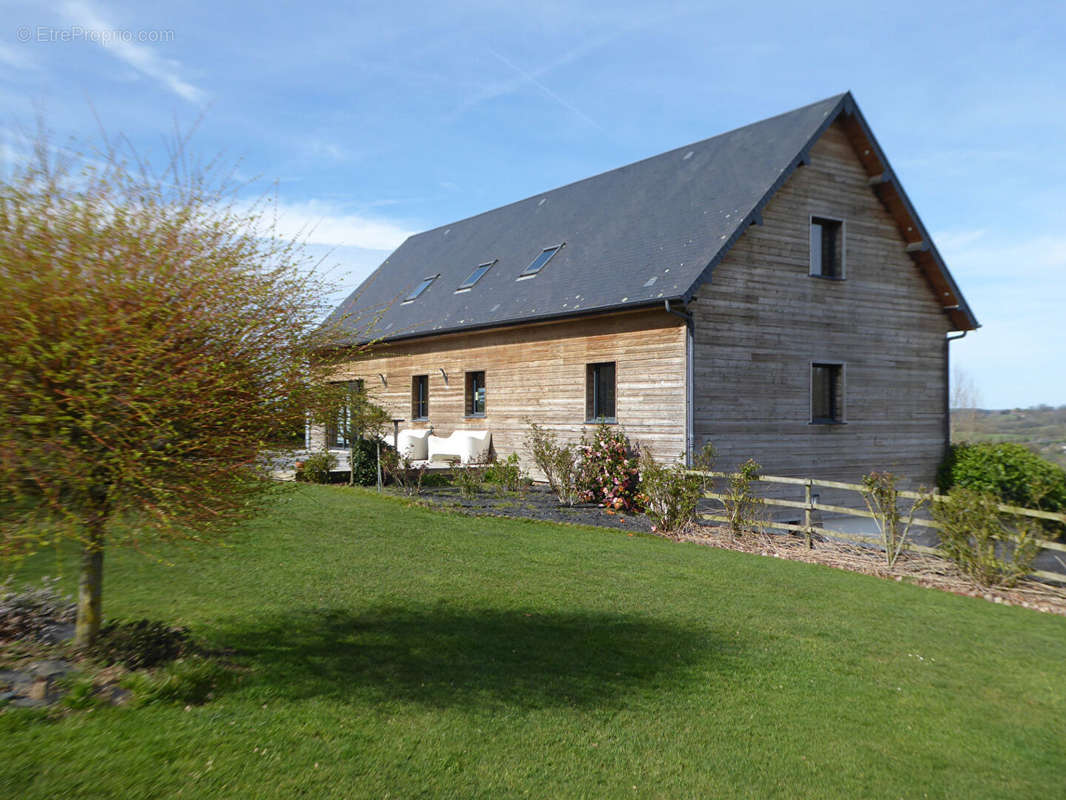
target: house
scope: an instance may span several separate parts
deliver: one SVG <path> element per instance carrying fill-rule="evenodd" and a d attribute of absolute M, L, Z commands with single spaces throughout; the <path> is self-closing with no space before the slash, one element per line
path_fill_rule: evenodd
<path fill-rule="evenodd" d="M 410 236 L 334 314 L 338 318 L 362 308 L 384 307 L 372 333 L 383 340 L 365 360 L 338 365 L 337 380 L 356 380 L 406 428 L 489 431 L 496 455 L 518 452 L 530 467 L 522 442 L 530 420 L 575 440 L 600 419 L 617 424 L 660 459 L 671 460 L 711 441 L 727 470 L 751 456 L 769 473 L 851 480 L 878 468 L 930 484 L 948 441 L 948 342 L 979 325 L 849 92 L 414 236 Z M 311 444 L 324 445 L 326 431 L 316 429 Z"/>

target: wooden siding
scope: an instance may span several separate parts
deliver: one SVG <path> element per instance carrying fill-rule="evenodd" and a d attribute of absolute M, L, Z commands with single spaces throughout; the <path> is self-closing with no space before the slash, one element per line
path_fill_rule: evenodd
<path fill-rule="evenodd" d="M 762 225 L 750 227 L 715 270 L 689 308 L 696 320 L 694 377 L 696 446 L 711 440 L 720 453 L 718 468 L 730 470 L 751 456 L 770 474 L 854 481 L 872 470 L 888 470 L 907 477 L 913 483 L 931 484 L 946 443 L 946 334 L 951 326 L 925 278 L 907 255 L 901 230 L 868 186 L 868 176 L 839 123 L 830 127 L 812 149 L 810 165 L 799 168 L 764 209 Z M 845 279 L 840 281 L 809 277 L 809 222 L 811 215 L 845 220 Z M 810 424 L 810 362 L 843 363 L 845 372 L 844 425 Z"/>
<path fill-rule="evenodd" d="M 429 417 L 427 422 L 404 422 L 400 427 L 431 428 L 441 436 L 458 429 L 491 431 L 497 457 L 518 452 L 525 469 L 533 470 L 523 444 L 529 419 L 560 434 L 561 438 L 576 442 L 592 426 L 585 424 L 587 363 L 616 362 L 616 417 L 630 438 L 647 445 L 658 458 L 673 459 L 685 449 L 685 326 L 679 318 L 655 309 L 549 323 L 423 338 L 381 346 L 367 359 L 340 366 L 336 379 L 363 378 L 370 397 L 396 418 L 412 420 L 412 376 L 425 374 L 429 379 Z M 484 418 L 465 418 L 465 372 L 485 371 L 486 411 Z M 313 430 L 312 447 L 322 446 L 322 430 Z"/>

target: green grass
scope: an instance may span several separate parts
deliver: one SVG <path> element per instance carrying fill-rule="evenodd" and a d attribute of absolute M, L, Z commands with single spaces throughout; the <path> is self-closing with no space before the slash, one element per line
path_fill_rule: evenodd
<path fill-rule="evenodd" d="M 108 553 L 104 609 L 109 616 L 147 616 L 186 625 L 211 644 L 233 648 L 248 672 L 211 702 L 190 708 L 164 703 L 137 709 L 96 708 L 55 720 L 9 709 L 0 715 L 0 797 L 393 798 L 430 797 L 1027 797 L 1061 797 L 1066 769 L 1066 619 L 833 570 L 616 532 L 501 519 L 477 519 L 407 506 L 399 501 L 341 487 L 301 487 L 223 547 L 164 551 L 172 566 L 129 552 Z M 26 577 L 55 571 L 56 555 L 43 554 L 23 567 Z"/>

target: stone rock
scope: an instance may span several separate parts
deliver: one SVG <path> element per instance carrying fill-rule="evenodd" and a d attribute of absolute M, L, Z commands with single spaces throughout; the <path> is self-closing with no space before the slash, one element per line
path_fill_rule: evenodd
<path fill-rule="evenodd" d="M 29 669 L 30 673 L 39 678 L 51 678 L 63 676 L 73 671 L 74 667 L 70 662 L 63 660 L 56 659 L 37 662 L 30 664 Z"/>
<path fill-rule="evenodd" d="M 47 701 L 49 685 L 50 681 L 46 678 L 39 678 L 31 686 L 27 696 L 32 700 Z"/>
<path fill-rule="evenodd" d="M 75 623 L 55 623 L 44 630 L 37 636 L 38 640 L 49 644 L 59 644 L 73 639 L 75 632 Z"/>
<path fill-rule="evenodd" d="M 0 686 L 6 686 L 15 689 L 26 688 L 33 682 L 34 678 L 32 675 L 26 672 L 6 670 L 0 672 Z"/>

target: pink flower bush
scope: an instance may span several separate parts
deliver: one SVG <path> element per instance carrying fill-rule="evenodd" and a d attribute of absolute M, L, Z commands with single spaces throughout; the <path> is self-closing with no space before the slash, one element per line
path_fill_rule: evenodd
<path fill-rule="evenodd" d="M 594 433 L 591 441 L 584 437 L 579 448 L 582 460 L 580 467 L 579 484 L 584 502 L 596 502 L 609 511 L 638 512 L 643 509 L 644 501 L 639 489 L 639 453 L 630 443 L 620 427 L 601 424 Z"/>

